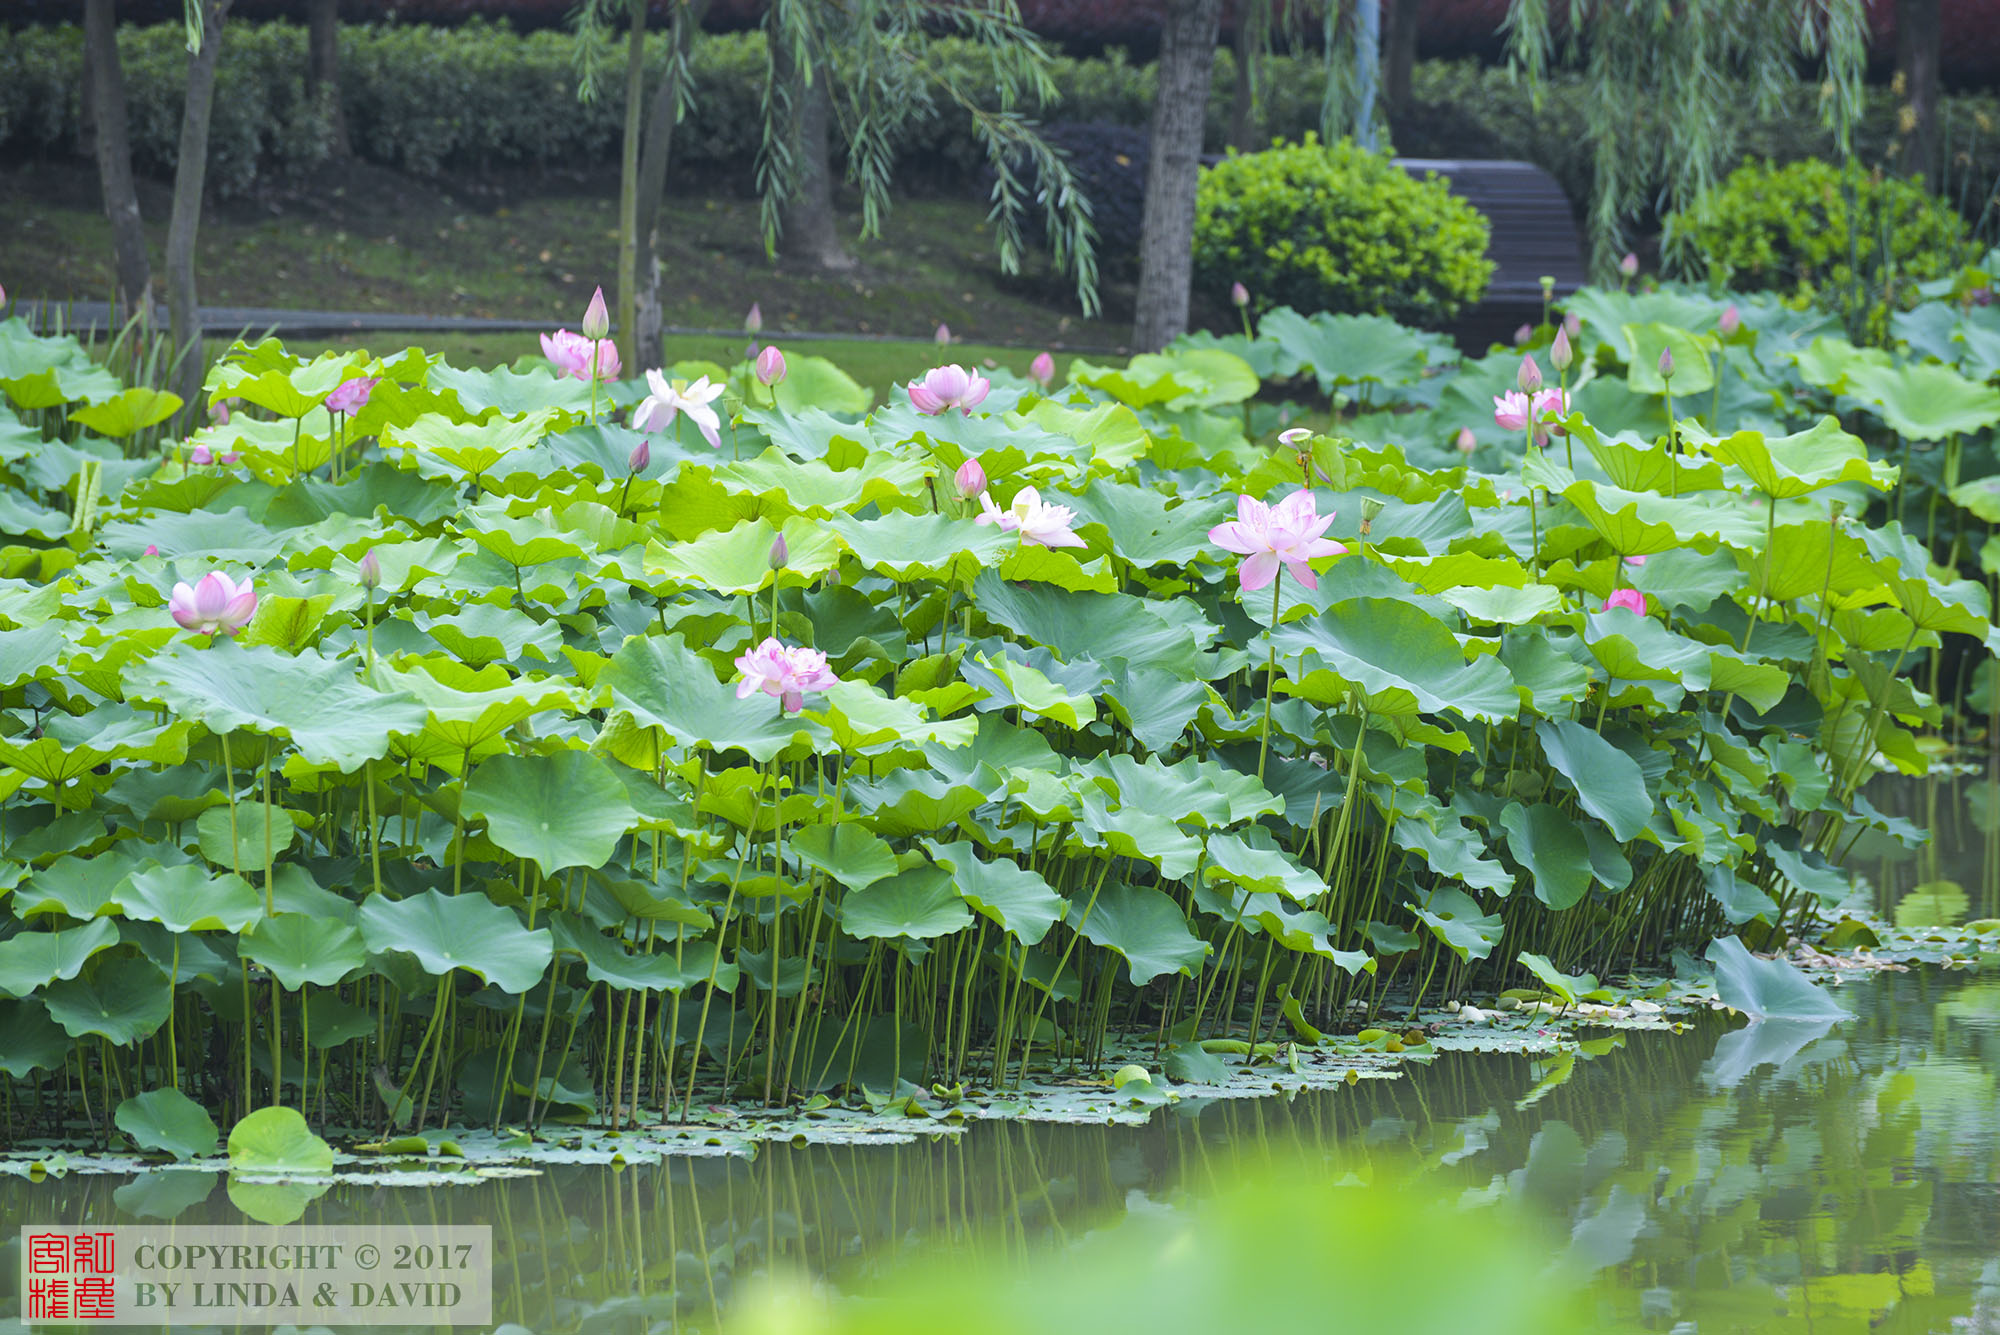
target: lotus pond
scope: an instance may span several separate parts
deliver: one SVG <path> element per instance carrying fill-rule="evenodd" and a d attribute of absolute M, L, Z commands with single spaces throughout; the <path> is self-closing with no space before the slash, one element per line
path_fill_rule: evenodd
<path fill-rule="evenodd" d="M 1938 906 L 1937 797 L 1889 800 L 1877 776 L 1929 773 L 2000 711 L 1990 665 L 1999 319 L 1970 276 L 1896 319 L 1896 349 L 1855 348 L 1798 310 L 1683 291 L 1577 293 L 1518 349 L 1475 359 L 1387 320 L 1273 312 L 1246 336 L 1193 338 L 1121 366 L 1036 359 L 1030 378 L 943 365 L 883 405 L 829 361 L 772 348 L 619 380 L 604 344 L 563 331 L 515 368 L 457 369 L 416 349 L 295 359 L 273 340 L 230 350 L 196 406 L 118 379 L 74 340 L 0 331 L 0 1131 L 10 1168 L 179 1162 L 134 1191 L 165 1209 L 215 1164 L 237 1168 L 229 1199 L 258 1219 L 296 1219 L 358 1156 L 480 1175 L 688 1153 L 790 1161 L 790 1139 L 859 1143 L 930 1126 L 1041 1120 L 1181 1125 L 1202 1100 L 1284 1090 L 1311 1107 L 1385 1107 L 1428 1082 L 1542 1062 L 1547 1089 L 1695 1023 L 1714 999 L 1775 1025 L 1832 1019 L 1823 946 L 1963 966 L 1990 944 L 1995 862 L 1937 941 L 1892 906 L 1913 867 Z M 1054 1145 L 1075 1132 L 985 1126 L 963 1144 Z M 660 1200 L 710 1167 L 650 1169 Z M 1431 1058 L 1462 1076 L 1397 1077 Z"/>

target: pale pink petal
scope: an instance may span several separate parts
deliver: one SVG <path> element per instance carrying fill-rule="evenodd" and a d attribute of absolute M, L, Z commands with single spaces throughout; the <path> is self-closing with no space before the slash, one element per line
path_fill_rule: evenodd
<path fill-rule="evenodd" d="M 1250 556 L 1239 565 L 1239 577 L 1241 588 L 1247 592 L 1260 589 L 1269 583 L 1277 574 L 1280 564 L 1279 556 L 1274 551 L 1264 550 Z"/>

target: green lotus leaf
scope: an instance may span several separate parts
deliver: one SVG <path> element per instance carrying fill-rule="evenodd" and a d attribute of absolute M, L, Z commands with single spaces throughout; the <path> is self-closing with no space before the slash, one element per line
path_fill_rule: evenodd
<path fill-rule="evenodd" d="M 1040 874 L 1004 856 L 986 862 L 978 858 L 969 840 L 946 844 L 927 838 L 923 845 L 939 866 L 949 872 L 957 893 L 979 913 L 1028 946 L 1039 945 L 1052 925 L 1067 913 L 1069 905 Z"/>
<path fill-rule="evenodd" d="M 190 726 L 186 722 L 157 723 L 136 713 L 112 707 L 99 708 L 79 716 L 57 713 L 44 724 L 43 736 L 30 740 L 0 737 L 0 762 L 17 768 L 33 778 L 52 784 L 72 783 L 113 759 L 144 760 L 171 765 L 185 760 Z"/>
<path fill-rule="evenodd" d="M 405 694 L 375 691 L 355 679 L 353 665 L 326 659 L 315 653 L 284 655 L 272 649 L 222 645 L 207 650 L 184 640 L 129 668 L 124 676 L 128 700 L 158 703 L 219 733 L 249 730 L 289 739 L 309 764 L 333 766 L 346 773 L 388 752 L 391 733 L 414 734 L 424 725 L 424 708 Z"/>
<path fill-rule="evenodd" d="M 835 743 L 847 752 L 863 752 L 888 745 L 935 744 L 947 747 L 968 745 L 976 735 L 977 722 L 969 717 L 932 720 L 926 710 L 906 699 L 887 695 L 863 681 L 839 681 L 818 696 L 824 704 L 805 710 L 806 715 L 823 721 Z"/>
<path fill-rule="evenodd" d="M 227 1153 L 232 1172 L 276 1176 L 314 1175 L 332 1172 L 334 1158 L 331 1147 L 311 1131 L 305 1119 L 295 1108 L 271 1107 L 248 1113 L 233 1126 L 228 1136 Z"/>
<path fill-rule="evenodd" d="M 837 514 L 827 522 L 864 568 L 898 581 L 938 580 L 961 585 L 969 584 L 982 568 L 997 563 L 1003 554 L 1018 544 L 1014 536 L 993 525 L 981 526 L 965 519 L 954 519 L 941 515 L 900 512 L 866 520 Z"/>
<path fill-rule="evenodd" d="M 180 410 L 184 401 L 173 393 L 136 386 L 68 414 L 71 420 L 100 435 L 120 440 L 164 421 Z"/>
<path fill-rule="evenodd" d="M 1067 659 L 1086 655 L 1104 664 L 1118 659 L 1163 670 L 1185 680 L 1206 679 L 1215 674 L 1207 651 L 1222 631 L 1196 609 L 1114 593 L 1071 592 L 1041 584 L 1011 584 L 999 573 L 988 569 L 975 580 L 971 594 L 982 616 Z"/>
<path fill-rule="evenodd" d="M 1739 431 L 1725 438 L 1703 438 L 1700 443 L 1720 461 L 1741 468 L 1764 495 L 1781 499 L 1800 497 L 1843 482 L 1855 482 L 1885 491 L 1896 479 L 1895 467 L 1871 460 L 1864 442 L 1842 430 L 1836 417 L 1824 416 L 1806 431 L 1769 439 L 1759 431 Z"/>
<path fill-rule="evenodd" d="M 1265 829 L 1253 826 L 1242 832 L 1212 833 L 1206 842 L 1210 874 L 1224 877 L 1255 893 L 1281 893 L 1301 904 L 1314 902 L 1327 894 L 1328 887 L 1319 877 L 1278 846 Z"/>
<path fill-rule="evenodd" d="M 1463 961 L 1484 960 L 1497 945 L 1502 937 L 1503 925 L 1500 916 L 1483 914 L 1477 902 L 1464 892 L 1446 887 L 1432 891 L 1423 905 L 1413 906 L 1417 916 L 1435 937 Z"/>
<path fill-rule="evenodd" d="M 266 809 L 262 803 L 242 802 L 233 811 L 225 804 L 206 807 L 195 822 L 201 854 L 215 865 L 240 873 L 265 866 L 267 846 Z M 282 808 L 271 808 L 268 813 L 268 851 L 274 859 L 290 848 L 296 839 L 297 827 L 291 813 Z"/>
<path fill-rule="evenodd" d="M 1914 363 L 1893 367 L 1862 365 L 1850 372 L 1844 392 L 1874 407 L 1887 425 L 1899 436 L 1915 441 L 1939 441 L 1951 436 L 1977 433 L 2000 422 L 2000 390 L 1969 380 L 1947 366 Z"/>
<path fill-rule="evenodd" d="M 359 930 L 343 922 L 313 917 L 299 913 L 281 913 L 258 920 L 253 930 L 239 938 L 240 957 L 269 971 L 287 991 L 296 991 L 306 984 L 330 988 L 366 964 L 366 953 Z"/>
<path fill-rule="evenodd" d="M 635 953 L 574 914 L 560 913 L 551 916 L 550 927 L 556 950 L 582 958 L 587 978 L 615 990 L 676 994 L 708 981 L 713 969 L 715 985 L 721 992 L 733 992 L 740 976 L 737 964 L 715 964 L 716 945 L 709 941 L 696 941 L 678 951 Z"/>
<path fill-rule="evenodd" d="M 797 744 L 819 749 L 831 744 L 823 723 L 781 713 L 779 700 L 760 694 L 739 700 L 733 687 L 716 679 L 713 669 L 677 635 L 629 639 L 598 674 L 597 687 L 611 691 L 613 717 L 622 717 L 641 728 L 659 728 L 676 745 L 721 750 L 741 749 L 762 763 Z"/>
<path fill-rule="evenodd" d="M 578 695 L 572 683 L 558 679 L 518 679 L 496 663 L 479 668 L 439 656 L 404 661 L 405 670 L 378 664 L 375 680 L 386 688 L 406 694 L 420 701 L 429 713 L 424 730 L 445 745 L 463 751 L 475 750 L 524 720 L 547 710 L 574 707 Z"/>
<path fill-rule="evenodd" d="M 1630 493 L 1656 493 L 1670 498 L 1724 486 L 1722 470 L 1711 460 L 1674 452 L 1663 445 L 1648 446 L 1621 439 L 1608 439 L 1588 428 L 1578 434 L 1592 458 L 1599 464 L 1614 487 Z"/>
<path fill-rule="evenodd" d="M 149 1091 L 123 1100 L 114 1112 L 114 1124 L 140 1148 L 165 1152 L 182 1162 L 213 1153 L 220 1140 L 220 1134 L 213 1120 L 202 1106 L 176 1088 Z"/>
<path fill-rule="evenodd" d="M 1167 816 L 1135 805 L 1123 804 L 1113 807 L 1109 796 L 1095 784 L 1084 786 L 1077 796 L 1081 808 L 1071 837 L 1082 847 L 1107 850 L 1154 864 L 1167 879 L 1177 880 L 1192 874 L 1201 860 L 1203 845 Z"/>
<path fill-rule="evenodd" d="M 1584 810 L 1604 821 L 1618 841 L 1629 842 L 1647 826 L 1653 812 L 1653 802 L 1638 762 L 1595 732 L 1572 719 L 1560 718 L 1541 722 L 1536 728 L 1545 754 L 1554 768 L 1570 781 Z"/>
<path fill-rule="evenodd" d="M 1569 909 L 1589 892 L 1594 879 L 1594 868 L 1584 830 L 1555 806 L 1544 802 L 1527 805 L 1508 803 L 1499 820 L 1508 835 L 1508 851 L 1530 872 L 1536 897 L 1554 911 Z"/>
<path fill-rule="evenodd" d="M 1114 754 L 1077 764 L 1076 773 L 1106 781 L 1124 805 L 1139 807 L 1179 822 L 1215 829 L 1284 810 L 1282 801 L 1264 789 L 1254 776 L 1230 769 L 1211 761 L 1185 760 L 1168 765 L 1153 757 L 1142 762 L 1126 754 Z"/>
<path fill-rule="evenodd" d="M 1706 958 L 1715 966 L 1717 991 L 1724 1004 L 1757 1020 L 1839 1021 L 1851 1016 L 1828 992 L 1816 986 L 1792 964 L 1780 959 L 1760 959 L 1752 955 L 1737 936 L 1717 939 L 1706 950 Z"/>
<path fill-rule="evenodd" d="M 92 977 L 75 977 L 49 984 L 40 994 L 51 1016 L 73 1038 L 100 1036 L 116 1047 L 128 1046 L 152 1035 L 168 1019 L 171 993 L 166 973 L 148 959 L 124 956 L 99 965 Z"/>
<path fill-rule="evenodd" d="M 534 861 L 546 877 L 567 867 L 602 867 L 638 819 L 623 785 L 604 760 L 584 752 L 565 750 L 549 755 L 499 755 L 480 764 L 467 785 L 462 805 L 465 815 L 487 821 L 487 837 L 509 854 Z"/>
<path fill-rule="evenodd" d="M 45 1005 L 37 998 L 30 997 L 22 1000 L 0 1000 L 0 1072 L 15 1080 L 27 1079 L 36 1071 L 61 1069 L 75 1045 L 70 1036 L 48 1016 Z"/>
<path fill-rule="evenodd" d="M 1383 598 L 1357 598 L 1335 605 L 1319 618 L 1287 624 L 1268 634 L 1276 641 L 1280 669 L 1287 678 L 1286 689 L 1312 700 L 1338 702 L 1351 691 L 1360 693 L 1373 714 L 1454 713 L 1463 717 L 1495 720 L 1515 717 L 1520 707 L 1512 676 L 1497 658 L 1483 655 L 1469 662 L 1450 628 L 1415 606 Z"/>
<path fill-rule="evenodd" d="M 451 615 L 421 619 L 417 624 L 440 645 L 462 659 L 483 663 L 521 659 L 531 652 L 545 662 L 559 662 L 563 627 L 556 621 L 541 621 L 519 609 L 480 602 Z"/>
<path fill-rule="evenodd" d="M 1759 918 L 1775 924 L 1778 914 L 1778 904 L 1754 884 L 1741 879 L 1728 867 L 1719 864 L 1706 869 L 1704 876 L 1704 889 L 1722 910 L 1725 920 L 1735 927 Z"/>
<path fill-rule="evenodd" d="M 74 979 L 91 957 L 120 943 L 119 927 L 108 918 L 100 918 L 79 927 L 47 932 L 24 930 L 0 942 L 0 992 L 15 997 L 29 997 L 55 981 Z"/>
<path fill-rule="evenodd" d="M 1423 379 L 1432 353 L 1438 349 L 1437 339 L 1383 316 L 1319 313 L 1307 318 L 1283 306 L 1264 314 L 1258 322 L 1260 339 L 1275 342 L 1277 351 L 1273 369 L 1278 377 L 1290 378 L 1306 372 L 1315 375 L 1322 393 L 1330 396 L 1340 386 L 1375 384 L 1390 386 L 1411 385 Z"/>
<path fill-rule="evenodd" d="M 670 545 L 648 544 L 645 568 L 680 583 L 724 593 L 758 592 L 781 577 L 771 566 L 772 547 L 782 532 L 788 550 L 784 575 L 797 578 L 813 579 L 838 565 L 841 544 L 835 530 L 822 521 L 794 516 L 778 526 L 762 518 L 741 522 L 729 529 L 707 532 L 692 541 Z"/>
<path fill-rule="evenodd" d="M 1715 373 L 1705 337 L 1666 323 L 1647 322 L 1624 324 L 1621 330 L 1627 350 L 1627 384 L 1634 393 L 1656 395 L 1670 391 L 1678 397 L 1707 393 L 1715 387 Z M 1672 353 L 1673 371 L 1670 381 L 1662 375 L 1659 362 L 1663 351 Z"/>
<path fill-rule="evenodd" d="M 824 460 L 799 461 L 774 448 L 754 459 L 719 467 L 713 475 L 723 486 L 761 498 L 767 520 L 781 514 L 824 519 L 839 513 L 854 513 L 871 504 L 895 509 L 893 502 L 927 494 L 925 482 L 936 470 L 925 460 L 871 451 L 856 467 L 836 468 Z"/>
<path fill-rule="evenodd" d="M 1471 830 L 1466 828 L 1455 814 L 1440 809 L 1432 815 L 1437 824 L 1418 816 L 1403 816 L 1396 823 L 1393 835 L 1398 846 L 1422 854 L 1436 873 L 1477 889 L 1494 891 L 1504 897 L 1513 890 L 1514 878 L 1498 860 L 1481 857 L 1487 843 Z"/>
<path fill-rule="evenodd" d="M 1529 952 L 1520 952 L 1517 961 L 1532 973 L 1566 1006 L 1576 1005 L 1580 1000 L 1604 992 L 1598 979 L 1592 974 L 1572 975 L 1563 973 L 1545 956 Z"/>
<path fill-rule="evenodd" d="M 873 402 L 873 394 L 828 358 L 794 352 L 787 356 L 785 377 L 774 388 L 777 407 L 788 413 L 814 407 L 832 413 L 865 413 Z"/>
<path fill-rule="evenodd" d="M 841 904 L 841 926 L 848 935 L 862 939 L 925 939 L 949 934 L 971 925 L 972 918 L 965 902 L 955 890 L 951 876 L 935 867 L 921 867 L 851 892 Z"/>
<path fill-rule="evenodd" d="M 1333 943 L 1334 926 L 1317 910 L 1289 911 L 1280 904 L 1259 910 L 1253 921 L 1278 945 L 1291 952 L 1312 955 L 1331 961 L 1350 975 L 1376 972 L 1376 960 L 1364 951 L 1339 950 Z"/>
<path fill-rule="evenodd" d="M 795 832 L 788 838 L 788 848 L 805 866 L 823 872 L 850 890 L 861 890 L 896 873 L 899 869 L 896 854 L 889 845 L 860 825 L 851 822 L 809 824 Z"/>
<path fill-rule="evenodd" d="M 1075 441 L 1090 450 L 1092 461 L 1101 468 L 1119 470 L 1127 468 L 1147 453 L 1150 440 L 1145 428 L 1131 408 L 1121 403 L 1109 402 L 1092 405 L 1088 410 L 1079 410 L 1049 399 L 1042 399 L 1025 414 L 1027 420 L 1048 431 Z"/>
<path fill-rule="evenodd" d="M 121 1212 L 136 1219 L 170 1221 L 208 1200 L 219 1174 L 208 1171 L 183 1170 L 179 1171 L 154 1171 L 132 1179 L 113 1191 L 113 1203 Z"/>
<path fill-rule="evenodd" d="M 175 934 L 202 931 L 240 932 L 263 915 L 265 904 L 249 882 L 234 873 L 212 874 L 196 864 L 168 867 L 154 865 L 132 872 L 113 893 L 126 918 L 159 923 Z"/>
<path fill-rule="evenodd" d="M 509 415 L 541 410 L 567 410 L 581 416 L 588 412 L 593 397 L 590 384 L 568 376 L 559 376 L 543 365 L 522 372 L 503 367 L 488 369 L 459 369 L 441 363 L 429 367 L 424 378 L 428 386 L 441 394 L 455 397 L 468 416 L 481 416 L 491 409 Z"/>
<path fill-rule="evenodd" d="M 523 993 L 542 979 L 553 956 L 553 941 L 547 929 L 527 929 L 512 911 L 478 895 L 448 896 L 433 889 L 400 901 L 372 895 L 362 906 L 359 925 L 366 947 L 373 953 L 411 954 L 426 973 L 439 976 L 460 968 L 511 994 Z"/>
<path fill-rule="evenodd" d="M 1095 702 L 1088 696 L 1070 692 L 1033 667 L 1004 655 L 990 655 L 982 650 L 968 663 L 962 665 L 962 671 L 969 682 L 987 689 L 998 704 L 1018 707 L 1031 715 L 1052 720 L 1073 729 L 1083 728 L 1097 716 Z"/>
<path fill-rule="evenodd" d="M 1193 977 L 1214 948 L 1192 932 L 1179 904 L 1164 891 L 1113 880 L 1102 885 L 1093 899 L 1080 895 L 1073 897 L 1066 920 L 1083 938 L 1124 958 L 1130 980 L 1137 987 L 1168 973 Z"/>

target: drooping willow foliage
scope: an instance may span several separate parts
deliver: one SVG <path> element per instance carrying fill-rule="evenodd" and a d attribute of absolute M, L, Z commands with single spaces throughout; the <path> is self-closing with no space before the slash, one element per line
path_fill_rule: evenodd
<path fill-rule="evenodd" d="M 1867 34 L 1861 0 L 1512 0 L 1507 24 L 1513 65 L 1535 97 L 1552 63 L 1570 64 L 1584 71 L 1592 94 L 1585 103 L 1594 164 L 1594 190 L 1588 213 L 1593 267 L 1600 277 L 1609 276 L 1634 218 L 1650 208 L 1663 215 L 1694 199 L 1732 163 L 1745 103 L 1765 112 L 1804 76 L 1820 81 L 1822 115 L 1844 156 L 1850 151 L 1851 130 L 1860 112 Z"/>

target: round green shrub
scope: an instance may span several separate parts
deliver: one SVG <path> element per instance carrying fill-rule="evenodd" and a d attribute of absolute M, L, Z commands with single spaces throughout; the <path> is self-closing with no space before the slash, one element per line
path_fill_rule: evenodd
<path fill-rule="evenodd" d="M 1952 274 L 1964 259 L 1968 233 L 1962 217 L 1913 182 L 1810 158 L 1781 166 L 1749 160 L 1668 222 L 1699 266 L 1737 289 L 1775 290 L 1800 302 L 1817 302 L 1841 313 L 1859 336 L 1885 324 L 1889 311 L 1916 298 L 1915 284 Z"/>
<path fill-rule="evenodd" d="M 1197 287 L 1217 297 L 1241 281 L 1259 311 L 1287 305 L 1299 310 L 1387 315 L 1415 325 L 1448 321 L 1482 296 L 1494 268 L 1486 258 L 1489 222 L 1433 174 L 1417 180 L 1384 154 L 1370 153 L 1346 141 L 1324 146 L 1310 132 L 1298 145 L 1277 144 L 1266 152 L 1231 156 L 1202 174 L 1197 197 L 1193 257 Z"/>

